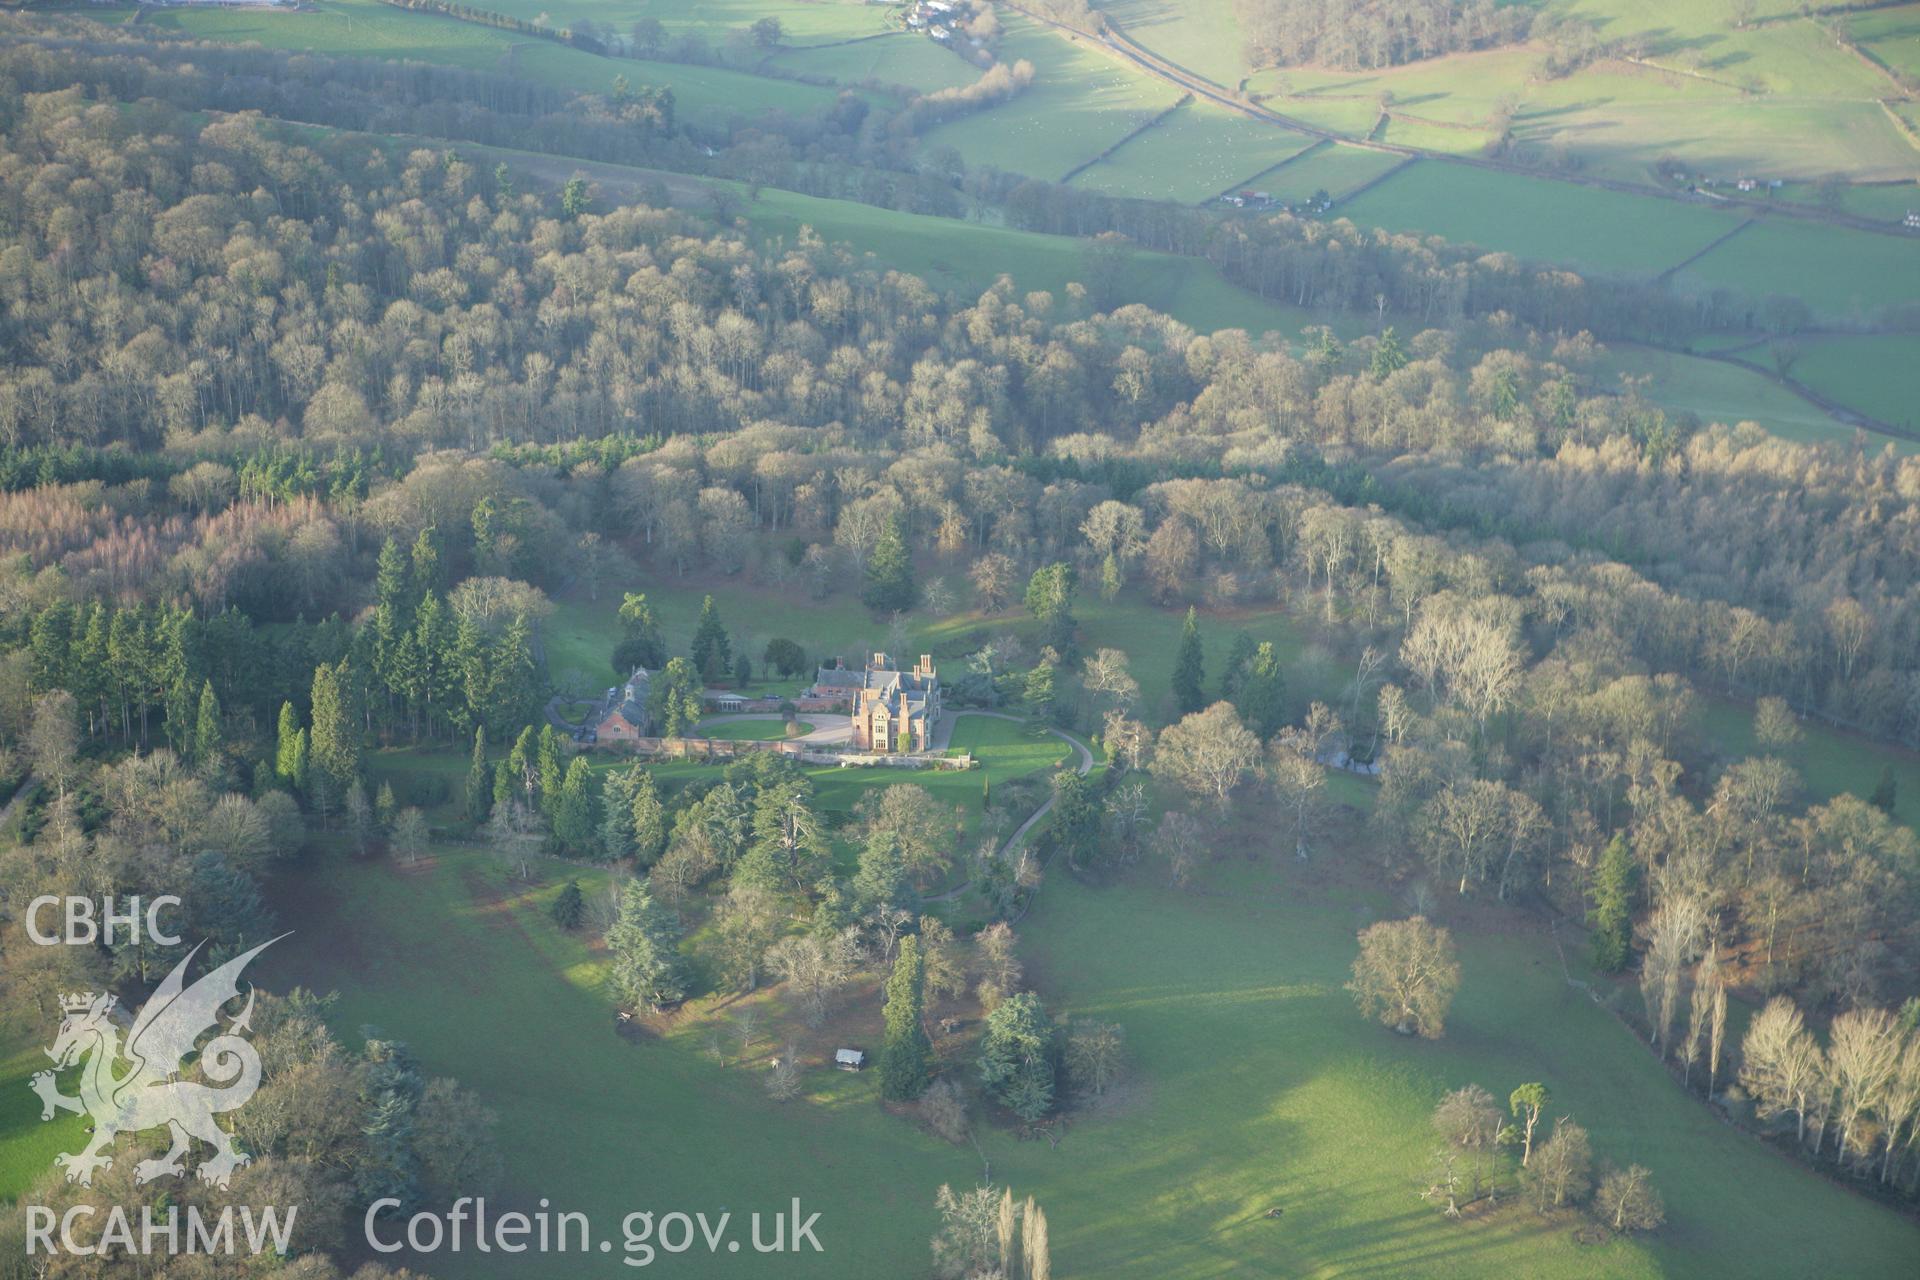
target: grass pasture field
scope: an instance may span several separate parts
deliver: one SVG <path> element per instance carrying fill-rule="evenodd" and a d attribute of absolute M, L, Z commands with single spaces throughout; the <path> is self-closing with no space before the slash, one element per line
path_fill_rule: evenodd
<path fill-rule="evenodd" d="M 611 30 L 616 36 L 627 37 L 636 21 L 647 18 L 658 20 L 670 36 L 698 36 L 719 47 L 730 33 L 744 30 L 763 17 L 777 18 L 782 26 L 784 44 L 795 46 L 817 45 L 856 38 L 887 30 L 892 8 L 865 4 L 860 0 L 553 0 L 489 0 L 490 7 L 522 19 L 537 20 L 544 14 L 553 25 L 563 27 L 587 19 Z"/>
<path fill-rule="evenodd" d="M 1094 6 L 1111 21 L 1118 24 L 1132 41 L 1188 72 L 1202 76 L 1222 88 L 1233 88 L 1248 72 L 1235 0 L 1101 0 Z"/>
<path fill-rule="evenodd" d="M 824 237 L 876 255 L 884 264 L 917 274 L 935 288 L 979 295 L 1004 274 L 1012 277 L 1021 293 L 1041 289 L 1061 296 L 1067 284 L 1087 279 L 1085 247 L 1078 239 L 1010 229 L 994 225 L 884 210 L 865 205 L 767 189 L 743 213 L 758 232 L 792 237 L 808 225 Z M 1212 264 L 1200 260 L 1142 250 L 1133 252 L 1114 304 L 1146 303 L 1203 333 L 1237 327 L 1258 335 L 1268 330 L 1294 335 L 1311 320 L 1303 311 L 1266 301 L 1226 280 Z"/>
<path fill-rule="evenodd" d="M 1406 161 L 1398 154 L 1328 142 L 1261 177 L 1258 184 L 1280 201 L 1295 203 L 1309 199 L 1323 189 L 1338 203 L 1351 191 L 1377 179 Z"/>
<path fill-rule="evenodd" d="M 1115 194 L 1195 204 L 1237 187 L 1316 144 L 1312 137 L 1277 128 L 1210 104 L 1196 101 L 1185 104 L 1147 130 L 1122 144 L 1113 155 L 1075 176 L 1074 186 Z"/>
<path fill-rule="evenodd" d="M 1342 987 L 1358 925 L 1400 911 L 1392 900 L 1283 860 L 1245 861 L 1240 849 L 1265 850 L 1259 834 L 1239 831 L 1191 894 L 1162 890 L 1150 875 L 1098 889 L 1055 874 L 1021 930 L 1028 967 L 1054 1013 L 1114 1020 L 1125 1026 L 1133 1074 L 1112 1105 L 1076 1114 L 1057 1150 L 983 1122 L 979 1138 L 996 1178 L 1047 1207 L 1058 1274 L 1161 1280 L 1162 1276 L 1417 1274 L 1426 1277 L 1767 1277 L 1796 1275 L 1795 1247 L 1820 1223 L 1829 1273 L 1866 1280 L 1902 1275 L 1920 1239 L 1915 1227 L 1776 1157 L 1676 1090 L 1627 1029 L 1564 983 L 1551 941 L 1531 929 L 1489 932 L 1455 921 L 1465 980 L 1443 1041 L 1407 1041 L 1359 1019 Z M 975 1153 L 938 1143 L 876 1105 L 876 1077 L 810 1068 L 801 1099 L 781 1107 L 764 1097 L 758 1064 L 778 1046 L 757 1044 L 750 1065 L 719 1066 L 706 1052 L 702 1001 L 659 1033 L 621 1037 L 601 989 L 603 955 L 550 923 L 545 907 L 568 877 L 595 894 L 604 872 L 547 862 L 524 884 L 478 854 L 447 849 L 419 870 L 329 858 L 287 873 L 275 897 L 300 904 L 302 929 L 262 959 L 268 985 L 339 991 L 333 1024 L 350 1039 L 366 1024 L 406 1039 L 431 1074 L 454 1074 L 498 1112 L 500 1145 L 514 1153 L 501 1201 L 586 1210 L 604 1233 L 635 1207 L 771 1212 L 796 1195 L 821 1216 L 822 1255 L 713 1260 L 696 1252 L 674 1260 L 693 1275 L 906 1275 L 924 1265 L 933 1188 L 979 1177 Z M 1477 1081 L 1497 1093 L 1536 1078 L 1591 1131 L 1599 1156 L 1648 1164 L 1668 1205 L 1669 1225 L 1657 1238 L 1586 1245 L 1517 1204 L 1492 1217 L 1451 1224 L 1412 1193 L 1427 1148 L 1426 1113 L 1444 1090 Z M 577 1258 L 467 1254 L 424 1261 L 426 1273 L 458 1280 L 581 1275 Z M 815 1061 L 841 1039 L 872 1048 L 879 1036 L 878 1001 L 868 992 L 801 1053 Z"/>
<path fill-rule="evenodd" d="M 1864 737 L 1818 721 L 1801 720 L 1802 740 L 1779 754 L 1801 774 L 1808 799 L 1823 803 L 1844 792 L 1864 799 L 1870 796 L 1884 768 L 1893 768 L 1898 795 L 1893 817 L 1920 832 L 1920 753 Z M 1763 754 L 1753 730 L 1754 706 L 1720 696 L 1703 701 L 1702 728 L 1723 758 L 1733 761 Z"/>
<path fill-rule="evenodd" d="M 998 51 L 1002 62 L 1030 61 L 1035 69 L 1035 80 L 1022 92 L 1004 104 L 939 125 L 922 136 L 922 149 L 952 145 L 971 167 L 985 166 L 1057 181 L 1080 164 L 1093 160 L 1179 100 L 1180 91 L 1080 43 L 1060 36 L 1004 9 L 1001 14 L 1005 32 Z"/>
<path fill-rule="evenodd" d="M 1920 433 L 1920 362 L 1915 361 L 1916 338 L 1910 334 L 1840 336 L 1806 340 L 1799 358 L 1790 369 L 1790 376 L 1824 395 L 1892 425 Z"/>
<path fill-rule="evenodd" d="M 1673 277 L 1677 288 L 1721 288 L 1750 295 L 1783 294 L 1799 297 L 1819 316 L 1841 319 L 1869 316 L 1880 308 L 1911 303 L 1920 296 L 1920 243 L 1907 236 L 1844 229 L 1784 218 L 1763 219 L 1699 258 Z"/>
<path fill-rule="evenodd" d="M 375 0 L 316 0 L 298 11 L 205 7 L 158 12 L 148 19 L 153 25 L 180 30 L 204 39 L 342 55 L 426 62 L 511 75 L 560 90 L 605 91 L 622 74 L 631 81 L 672 86 L 679 116 L 709 126 L 775 109 L 801 115 L 832 106 L 835 94 L 828 88 L 763 77 L 723 68 L 606 57 L 566 45 L 418 11 L 398 9 Z"/>
<path fill-rule="evenodd" d="M 1760 366 L 1751 369 L 1680 353 L 1626 344 L 1611 345 L 1603 367 L 1608 378 L 1622 373 L 1650 377 L 1646 396 L 1671 415 L 1691 415 L 1703 423 L 1757 422 L 1775 436 L 1803 443 L 1848 442 L 1857 430 L 1773 381 L 1763 371 L 1770 366 L 1765 352 L 1742 352 L 1738 358 Z M 1920 451 L 1920 443 L 1895 437 L 1874 437 L 1874 449 L 1884 440 L 1901 453 Z M 1816 387 L 1844 403 L 1866 410 L 1864 405 L 1846 399 L 1835 388 Z"/>
<path fill-rule="evenodd" d="M 804 46 L 779 51 L 768 59 L 768 65 L 790 73 L 827 77 L 841 84 L 873 83 L 904 86 L 923 93 L 969 85 L 981 75 L 980 69 L 918 33 L 903 31 L 877 38 L 838 43 Z"/>
<path fill-rule="evenodd" d="M 1854 40 L 1875 59 L 1896 70 L 1910 76 L 1920 76 L 1920 4 L 1909 4 L 1850 15 L 1845 22 Z"/>
<path fill-rule="evenodd" d="M 1730 214 L 1709 208 L 1432 161 L 1419 161 L 1340 207 L 1339 216 L 1396 231 L 1430 234 L 1535 261 L 1564 263 L 1595 272 L 1648 275 L 1683 261 L 1738 225 Z"/>

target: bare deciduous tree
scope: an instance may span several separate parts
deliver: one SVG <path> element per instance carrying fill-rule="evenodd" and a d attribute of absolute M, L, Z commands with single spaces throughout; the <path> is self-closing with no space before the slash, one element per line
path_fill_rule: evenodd
<path fill-rule="evenodd" d="M 1229 703 L 1221 702 L 1188 716 L 1163 731 L 1154 752 L 1155 770 L 1196 794 L 1206 796 L 1224 808 L 1233 791 L 1243 782 L 1259 761 L 1261 745 Z"/>
<path fill-rule="evenodd" d="M 1446 1015 L 1459 985 L 1460 973 L 1449 931 L 1417 916 L 1405 920 L 1379 922 L 1360 932 L 1360 953 L 1354 964 L 1352 980 L 1347 984 L 1363 1013 L 1403 1033 L 1417 1033 L 1425 1038 L 1438 1038 L 1443 1032 Z"/>

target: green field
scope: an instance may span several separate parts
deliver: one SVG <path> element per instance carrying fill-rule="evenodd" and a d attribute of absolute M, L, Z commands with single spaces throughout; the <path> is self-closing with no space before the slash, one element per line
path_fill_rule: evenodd
<path fill-rule="evenodd" d="M 1878 781 L 1883 767 L 1893 767 L 1899 797 L 1893 816 L 1920 831 L 1920 753 L 1866 738 L 1813 720 L 1801 720 L 1802 741 L 1780 753 L 1802 776 L 1809 801 L 1823 802 L 1843 792 L 1867 799 Z M 1730 761 L 1761 754 L 1752 726 L 1754 710 L 1750 704 L 1717 697 L 1705 702 L 1704 729 L 1719 752 Z"/>
<path fill-rule="evenodd" d="M 924 93 L 968 84 L 980 77 L 980 69 L 918 33 L 902 32 L 882 38 L 785 50 L 768 58 L 768 65 L 791 73 L 826 77 L 843 84 L 875 83 L 905 86 Z"/>
<path fill-rule="evenodd" d="M 1223 88 L 1233 88 L 1247 72 L 1240 27 L 1234 0 L 1100 0 L 1093 6 L 1117 25 L 1136 43 L 1189 72 L 1200 75 Z"/>
<path fill-rule="evenodd" d="M 1912 76 L 1920 76 L 1920 3 L 1850 15 L 1847 25 L 1855 41 L 1886 65 Z"/>
<path fill-rule="evenodd" d="M 1338 213 L 1359 223 L 1434 235 L 1539 262 L 1560 262 L 1599 272 L 1645 275 L 1679 263 L 1737 225 L 1728 214 L 1708 208 L 1425 160 L 1410 166 L 1341 207 Z"/>
<path fill-rule="evenodd" d="M 978 296 L 1002 274 L 1011 275 L 1021 293 L 1042 289 L 1061 297 L 1067 283 L 1087 280 L 1085 244 L 1077 239 L 915 214 L 767 189 L 743 213 L 758 232 L 794 236 L 803 225 L 830 239 L 876 255 L 884 265 L 916 274 L 935 287 Z M 1212 264 L 1196 259 L 1139 250 L 1131 255 L 1124 279 L 1118 283 L 1116 303 L 1143 303 L 1203 332 L 1240 327 L 1256 335 L 1269 330 L 1291 335 L 1312 321 L 1304 311 L 1266 301 L 1228 282 Z"/>
<path fill-rule="evenodd" d="M 1113 194 L 1196 204 L 1238 185 L 1314 145 L 1314 138 L 1278 128 L 1210 104 L 1195 102 L 1184 105 L 1145 132 L 1126 142 L 1111 156 L 1076 176 L 1072 185 Z"/>
<path fill-rule="evenodd" d="M 539 0 L 489 0 L 488 8 L 533 21 L 544 15 L 556 26 L 566 26 L 587 18 L 620 37 L 627 36 L 635 22 L 646 17 L 658 20 L 671 36 L 696 35 L 719 47 L 730 33 L 743 30 L 764 17 L 776 17 L 781 23 L 786 44 L 809 45 L 860 37 L 884 30 L 892 8 L 862 4 L 861 0 L 558 0 L 550 5 Z"/>
<path fill-rule="evenodd" d="M 316 0 L 298 12 L 213 8 L 170 10 L 150 17 L 151 24 L 180 30 L 207 39 L 334 54 L 421 61 L 513 75 L 553 88 L 603 92 L 621 74 L 633 81 L 672 86 L 679 116 L 709 126 L 775 109 L 801 115 L 833 105 L 834 90 L 712 67 L 605 57 L 558 43 L 417 11 L 398 9 L 374 0 Z"/>
<path fill-rule="evenodd" d="M 52 1027 L 43 1034 L 6 1034 L 7 1029 L 0 1027 L 0 1203 L 15 1198 L 26 1187 L 52 1170 L 55 1154 L 76 1151 L 86 1139 L 87 1119 L 74 1113 L 58 1112 L 53 1122 L 40 1121 L 40 1099 L 27 1087 L 30 1075 L 51 1066 L 41 1047 L 52 1040 Z"/>
<path fill-rule="evenodd" d="M 1918 340 L 1911 334 L 1834 337 L 1804 341 L 1802 355 L 1790 370 L 1791 376 L 1823 394 L 1889 424 L 1920 432 L 1920 363 L 1914 357 Z"/>
<path fill-rule="evenodd" d="M 1296 203 L 1311 198 L 1316 192 L 1324 190 L 1337 202 L 1354 189 L 1374 180 L 1405 161 L 1399 154 L 1334 143 L 1323 145 L 1261 178 L 1258 187 L 1270 192 L 1277 200 Z"/>
<path fill-rule="evenodd" d="M 1868 315 L 1883 307 L 1914 302 L 1920 295 L 1920 243 L 1908 236 L 1841 229 L 1793 219 L 1778 218 L 1761 221 L 1706 254 L 1674 277 L 1678 288 L 1721 288 L 1750 295 L 1778 293 L 1799 297 L 1821 315 L 1840 319 Z"/>
<path fill-rule="evenodd" d="M 1760 367 L 1750 369 L 1679 353 L 1625 344 L 1612 345 L 1597 377 L 1609 380 L 1621 373 L 1650 377 L 1646 397 L 1672 415 L 1690 415 L 1701 422 L 1734 425 L 1747 420 L 1759 424 L 1775 436 L 1804 443 L 1849 442 L 1858 430 L 1769 379 L 1762 370 L 1771 368 L 1766 350 L 1742 351 L 1738 358 Z M 1871 446 L 1877 448 L 1883 440 L 1902 453 L 1920 452 L 1920 443 L 1896 437 L 1875 437 Z M 1849 404 L 1836 388 L 1818 388 Z M 1795 366 L 1794 377 L 1801 377 L 1801 366 Z"/>
<path fill-rule="evenodd" d="M 1175 103 L 1181 95 L 1174 87 L 1133 70 L 1093 49 L 1061 37 L 1007 11 L 1001 11 L 1006 33 L 998 50 L 1002 62 L 1030 61 L 1037 71 L 1033 83 L 1004 105 L 939 125 L 922 137 L 923 148 L 953 146 L 969 165 L 1057 180 L 1080 164 L 1088 162 Z"/>
<path fill-rule="evenodd" d="M 1342 987 L 1355 928 L 1396 908 L 1373 894 L 1323 885 L 1310 868 L 1246 864 L 1232 856 L 1205 871 L 1202 891 L 1177 895 L 1144 883 L 1097 890 L 1054 875 L 1022 930 L 1029 967 L 1056 1013 L 1109 1018 L 1125 1026 L 1137 1082 L 1111 1110 L 1078 1117 L 1057 1150 L 986 1126 L 980 1137 L 997 1179 L 1038 1197 L 1051 1219 L 1056 1274 L 1119 1277 L 1334 1274 L 1738 1277 L 1799 1276 L 1798 1247 L 1819 1223 L 1825 1273 L 1869 1280 L 1906 1274 L 1920 1231 L 1763 1150 L 1677 1090 L 1626 1029 L 1564 984 L 1551 946 L 1540 936 L 1460 934 L 1465 983 L 1444 1041 L 1407 1042 L 1357 1018 Z M 610 1224 L 635 1207 L 770 1209 L 796 1195 L 820 1213 L 825 1252 L 753 1268 L 686 1255 L 686 1274 L 905 1276 L 923 1266 L 933 1187 L 978 1178 L 973 1151 L 940 1145 L 876 1106 L 874 1076 L 811 1070 L 803 1099 L 782 1108 L 764 1098 L 756 1069 L 716 1066 L 692 1031 L 630 1041 L 616 1034 L 596 955 L 547 920 L 544 903 L 579 868 L 544 865 L 534 886 L 505 882 L 498 867 L 448 850 L 424 873 L 332 860 L 288 877 L 278 896 L 299 906 L 301 930 L 264 959 L 270 984 L 340 990 L 334 1023 L 346 1036 L 368 1023 L 405 1038 L 433 1074 L 455 1074 L 499 1112 L 501 1146 L 512 1153 L 510 1197 L 544 1196 Z M 1451 1225 L 1412 1194 L 1427 1144 L 1425 1114 L 1442 1091 L 1473 1080 L 1501 1093 L 1527 1078 L 1546 1081 L 1561 1112 L 1587 1124 L 1602 1157 L 1647 1163 L 1668 1203 L 1669 1227 L 1655 1239 L 1586 1246 L 1517 1205 L 1490 1219 Z M 572 1260 L 466 1255 L 448 1276 L 579 1276 Z M 869 997 L 837 1030 L 870 1046 L 880 1033 L 877 1003 Z"/>
<path fill-rule="evenodd" d="M 1546 0 L 1538 6 L 1551 17 L 1588 23 L 1603 40 L 1633 39 L 1645 49 L 1644 62 L 1604 57 L 1558 78 L 1542 74 L 1543 43 L 1465 53 L 1367 73 L 1305 67 L 1263 70 L 1249 78 L 1250 91 L 1269 95 L 1272 108 L 1356 137 L 1371 129 L 1380 97 L 1390 95 L 1394 111 L 1423 120 L 1473 126 L 1471 131 L 1424 129 L 1414 120 L 1396 121 L 1386 132 L 1388 140 L 1450 153 L 1470 152 L 1492 136 L 1483 130 L 1501 102 L 1512 105 L 1514 154 L 1530 162 L 1634 182 L 1650 181 L 1657 161 L 1673 159 L 1692 171 L 1729 180 L 1742 175 L 1805 179 L 1836 171 L 1856 180 L 1911 178 L 1920 154 L 1886 117 L 1877 100 L 1903 92 L 1884 74 L 1837 45 L 1817 23 L 1793 16 L 1788 5 L 1769 0 L 1756 9 L 1763 23 L 1739 31 L 1727 0 Z M 1848 16 L 1847 20 L 1877 56 L 1897 67 L 1914 53 L 1912 6 Z"/>

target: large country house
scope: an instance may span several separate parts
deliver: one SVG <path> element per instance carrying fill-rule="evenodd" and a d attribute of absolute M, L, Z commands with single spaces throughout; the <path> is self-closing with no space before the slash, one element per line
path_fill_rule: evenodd
<path fill-rule="evenodd" d="M 644 667 L 636 667 L 626 684 L 617 690 L 610 690 L 612 704 L 604 717 L 596 727 L 595 741 L 602 744 L 634 741 L 648 735 L 651 728 L 647 705 L 650 688 L 650 674 Z"/>
<path fill-rule="evenodd" d="M 845 700 L 851 720 L 851 743 L 858 749 L 885 753 L 926 752 L 930 747 L 933 729 L 941 713 L 941 691 L 931 655 L 922 655 L 912 671 L 899 671 L 886 653 L 873 653 L 861 671 L 848 670 L 836 660 L 833 666 L 819 668 L 808 698 Z"/>

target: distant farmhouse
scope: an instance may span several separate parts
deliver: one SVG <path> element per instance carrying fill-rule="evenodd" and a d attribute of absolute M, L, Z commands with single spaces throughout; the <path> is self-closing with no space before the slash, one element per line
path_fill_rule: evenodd
<path fill-rule="evenodd" d="M 851 719 L 851 742 L 857 749 L 881 753 L 908 753 L 929 751 L 933 727 L 941 713 L 941 691 L 931 655 L 922 655 L 912 671 L 899 671 L 886 653 L 873 653 L 861 671 L 848 670 L 838 662 L 818 669 L 815 683 L 805 696 L 811 699 L 843 699 Z"/>
<path fill-rule="evenodd" d="M 636 667 L 625 685 L 609 692 L 613 705 L 595 729 L 596 740 L 600 744 L 630 742 L 649 735 L 650 723 L 647 705 L 650 688 L 650 674 L 644 667 Z"/>

